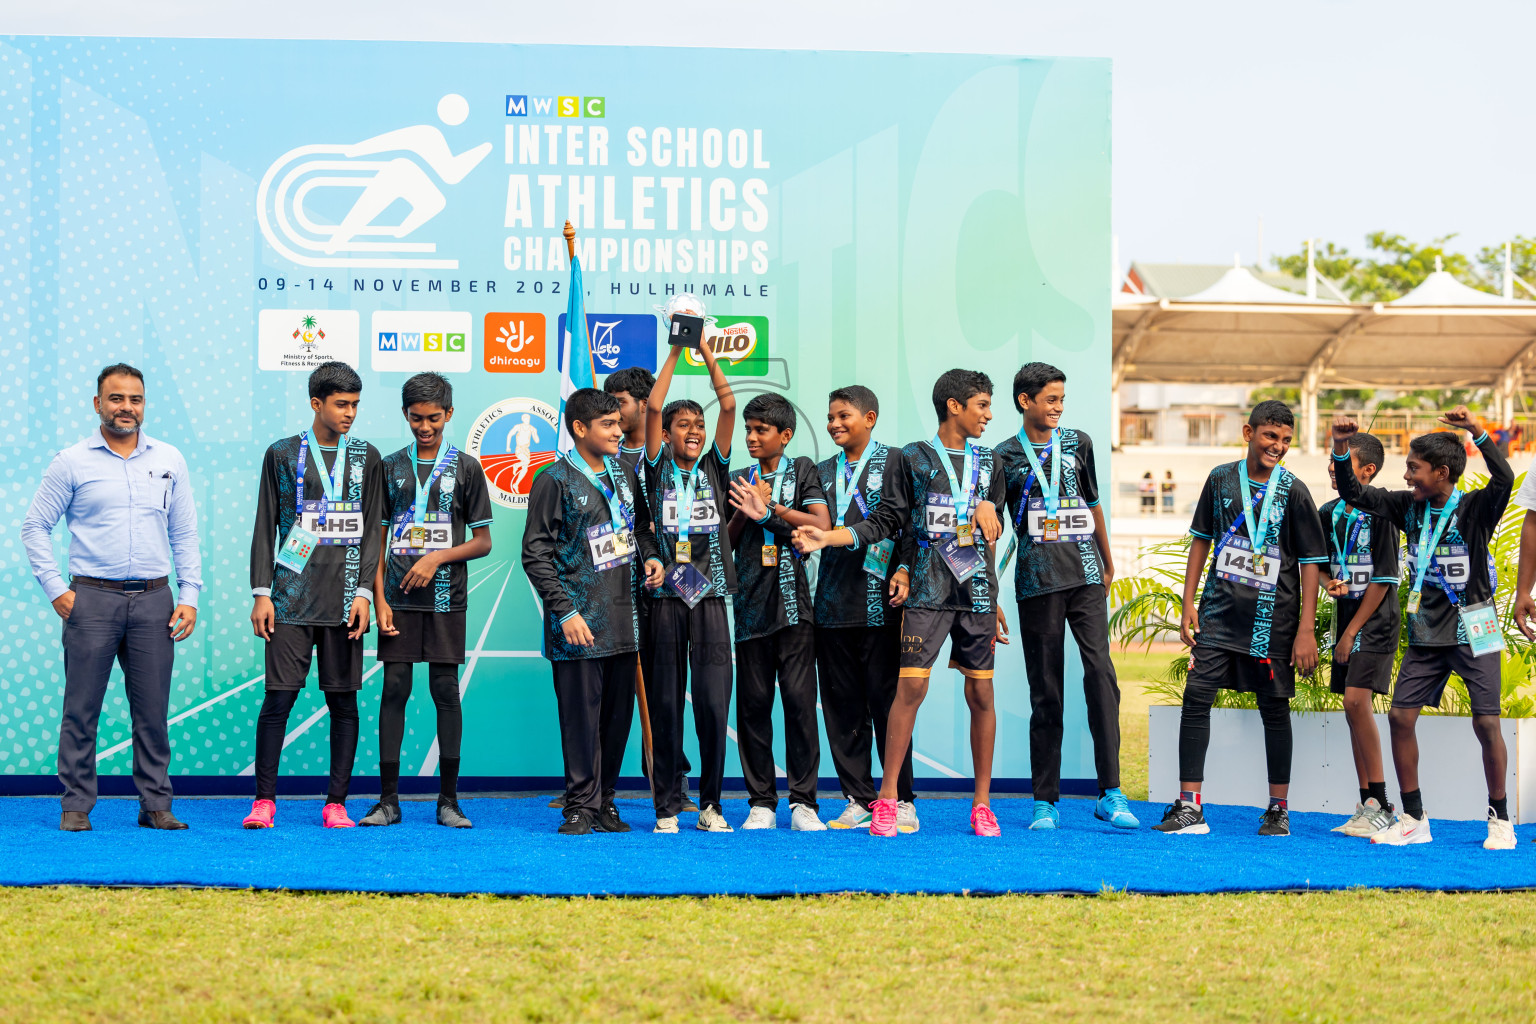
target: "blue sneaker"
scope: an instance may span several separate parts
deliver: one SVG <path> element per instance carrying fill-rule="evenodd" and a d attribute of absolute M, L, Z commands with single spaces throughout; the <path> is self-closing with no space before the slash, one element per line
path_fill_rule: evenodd
<path fill-rule="evenodd" d="M 1127 799 L 1119 788 L 1108 789 L 1095 803 L 1095 817 L 1108 822 L 1114 827 L 1122 829 L 1139 829 L 1139 821 L 1130 811 Z"/>
<path fill-rule="evenodd" d="M 1053 830 L 1059 827 L 1059 813 L 1053 803 L 1040 800 L 1035 800 L 1034 805 L 1033 819 L 1029 827 L 1030 830 Z"/>

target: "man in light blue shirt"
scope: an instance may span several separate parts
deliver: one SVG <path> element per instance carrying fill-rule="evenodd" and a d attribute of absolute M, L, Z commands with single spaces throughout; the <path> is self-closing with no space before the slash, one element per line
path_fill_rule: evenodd
<path fill-rule="evenodd" d="M 145 406 L 142 372 L 118 363 L 101 370 L 94 404 L 101 428 L 54 457 L 24 518 L 21 532 L 34 575 L 63 622 L 65 681 L 57 770 L 63 787 L 61 830 L 90 831 L 89 813 L 97 800 L 97 725 L 114 660 L 123 668 L 132 721 L 133 777 L 141 801 L 140 826 L 161 829 L 186 829 L 171 813 L 170 751 L 167 717 L 175 642 L 188 638 L 195 627 L 201 579 L 196 513 L 189 473 L 182 455 L 171 445 L 152 439 L 141 430 Z M 52 530 L 62 516 L 70 535 L 67 584 L 53 559 Z M 179 597 L 168 586 L 173 554 Z"/>

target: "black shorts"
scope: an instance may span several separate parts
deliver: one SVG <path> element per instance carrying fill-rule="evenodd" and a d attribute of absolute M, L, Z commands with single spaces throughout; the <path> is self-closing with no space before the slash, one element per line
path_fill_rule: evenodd
<path fill-rule="evenodd" d="M 395 610 L 393 620 L 397 632 L 393 637 L 379 630 L 377 660 L 382 663 L 398 663 L 463 664 L 466 659 L 466 612 L 433 612 L 410 610 Z"/>
<path fill-rule="evenodd" d="M 997 621 L 995 612 L 976 613 L 967 611 L 908 608 L 903 610 L 898 675 L 926 677 L 931 671 L 947 638 L 952 641 L 950 666 L 969 676 L 989 678 L 993 675 Z"/>
<path fill-rule="evenodd" d="M 1501 658 L 1495 653 L 1474 658 L 1468 645 L 1453 647 L 1409 647 L 1404 653 L 1393 695 L 1392 708 L 1438 707 L 1450 676 L 1453 672 L 1462 679 L 1468 689 L 1472 714 L 1499 716 L 1501 707 Z"/>
<path fill-rule="evenodd" d="M 1186 684 L 1290 698 L 1295 694 L 1294 669 L 1287 659 L 1260 659 L 1250 655 L 1217 648 L 1197 646 L 1191 654 L 1191 662 Z"/>
<path fill-rule="evenodd" d="M 328 692 L 360 691 L 362 683 L 363 638 L 350 639 L 346 625 L 323 626 L 276 623 L 265 651 L 265 688 L 269 690 L 295 691 L 304 689 L 314 653 L 318 649 L 318 671 L 319 689 Z"/>
<path fill-rule="evenodd" d="M 1350 653 L 1348 662 L 1342 663 L 1335 658 L 1331 665 L 1330 688 L 1333 693 L 1343 694 L 1347 688 L 1364 688 L 1378 694 L 1386 694 L 1391 691 L 1392 673 L 1394 657 L 1393 653 L 1355 651 Z"/>

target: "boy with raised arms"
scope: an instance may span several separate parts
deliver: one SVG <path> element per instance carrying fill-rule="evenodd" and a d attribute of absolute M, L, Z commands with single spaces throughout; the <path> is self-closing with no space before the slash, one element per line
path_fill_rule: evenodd
<path fill-rule="evenodd" d="M 1064 705 L 1065 631 L 1070 626 L 1080 654 L 1089 729 L 1093 740 L 1098 788 L 1095 817 L 1123 830 L 1140 827 L 1119 787 L 1119 690 L 1109 648 L 1107 592 L 1113 573 L 1106 526 L 1100 506 L 1092 442 L 1087 432 L 1058 425 L 1064 410 L 1066 376 L 1058 367 L 1034 361 L 1020 368 L 1013 381 L 1014 403 L 1024 418 L 1020 432 L 994 449 L 1007 481 L 1008 504 L 1017 546 L 1015 585 L 1019 612 L 1018 627 L 1031 694 L 1030 750 L 1034 801 L 1032 831 L 1058 828 Z"/>
<path fill-rule="evenodd" d="M 401 390 L 402 409 L 414 442 L 382 460 L 380 477 L 383 490 L 382 555 L 374 581 L 375 613 L 379 628 L 378 660 L 385 668 L 379 716 L 380 800 L 358 823 L 364 826 L 385 826 L 401 822 L 398 786 L 406 710 L 416 664 L 427 663 L 429 691 L 436 709 L 440 792 L 435 816 L 439 825 L 462 828 L 472 827 L 456 802 L 462 731 L 458 667 L 465 662 L 468 561 L 490 554 L 492 510 L 486 478 L 477 459 L 444 442 L 444 432 L 453 415 L 452 384 L 438 373 L 424 372 L 407 379 Z"/>
<path fill-rule="evenodd" d="M 639 496 L 635 473 L 617 460 L 622 433 L 618 398 L 595 389 L 582 387 L 565 400 L 565 423 L 575 447 L 538 475 L 531 490 L 522 550 L 522 566 L 541 599 L 544 613 L 544 654 L 551 662 L 558 708 L 566 783 L 560 834 L 630 831 L 616 809 L 614 794 L 634 712 L 635 655 L 642 641 L 635 603 L 637 573 L 649 588 L 661 584 L 663 567 L 652 529 L 651 513 Z"/>
<path fill-rule="evenodd" d="M 1386 795 L 1380 739 L 1374 716 L 1373 695 L 1390 693 L 1401 620 L 1398 595 L 1400 530 L 1390 520 L 1361 511 L 1338 497 L 1319 508 L 1320 520 L 1328 543 L 1330 575 L 1325 588 L 1335 604 L 1333 616 L 1330 689 L 1342 696 L 1359 786 L 1359 799 L 1349 820 L 1332 830 L 1351 836 L 1370 836 L 1391 827 L 1393 809 Z M 1349 460 L 1355 479 L 1368 485 L 1384 464 L 1385 454 L 1379 438 L 1358 432 L 1348 440 Z M 1334 490 L 1338 490 L 1337 474 L 1331 459 L 1329 471 Z"/>
<path fill-rule="evenodd" d="M 1470 699 L 1473 728 L 1481 746 L 1488 798 L 1486 850 L 1515 849 L 1515 834 L 1507 812 L 1507 750 L 1500 730 L 1502 625 L 1493 602 L 1494 584 L 1488 549 L 1513 489 L 1514 474 L 1486 431 L 1480 431 L 1465 405 L 1457 407 L 1440 418 L 1445 425 L 1471 433 L 1490 474 L 1485 487 L 1463 491 L 1456 487 L 1466 467 L 1466 453 L 1457 434 L 1441 431 L 1413 438 L 1404 475 L 1409 490 L 1391 491 L 1362 484 L 1354 475 L 1348 443 L 1359 430 L 1353 417 L 1336 415 L 1333 425 L 1333 465 L 1342 501 L 1393 523 L 1404 531 L 1408 545 L 1407 584 L 1411 587 L 1406 604 L 1410 640 L 1398 670 L 1389 717 L 1394 763 L 1401 788 L 1402 814 L 1390 827 L 1371 836 L 1373 844 L 1408 845 L 1431 842 L 1432 834 L 1419 783 L 1416 723 L 1422 707 L 1438 705 L 1452 672 L 1464 682 Z"/>
<path fill-rule="evenodd" d="M 996 510 L 1006 499 L 1006 481 L 991 449 L 972 444 L 991 420 L 992 383 L 984 373 L 953 368 L 934 384 L 932 399 L 940 425 L 933 439 L 903 448 L 905 502 L 915 543 L 910 592 L 902 616 L 897 692 L 889 716 L 883 766 L 899 765 L 908 753 L 917 712 L 927 692 L 930 673 L 947 638 L 951 641 L 950 665 L 965 676 L 964 693 L 971 715 L 970 734 L 975 780 L 971 825 L 977 836 L 1001 835 L 990 805 L 991 768 L 996 728 L 992 680 L 996 643 L 1007 642 L 1006 619 L 998 605 L 994 546 L 1003 529 Z M 803 551 L 884 540 L 890 529 L 862 522 L 854 527 L 823 532 L 797 531 L 796 544 Z M 871 810 L 870 833 L 882 836 L 898 835 L 898 773 L 887 770 Z"/>
<path fill-rule="evenodd" d="M 815 604 L 817 668 L 828 743 L 846 805 L 842 813 L 827 824 L 834 829 L 868 828 L 877 791 L 872 777 L 872 746 L 884 755 L 887 723 L 896 691 L 901 611 L 907 597 L 912 549 L 904 484 L 906 471 L 902 451 L 871 440 L 880 409 L 877 397 L 868 387 L 851 385 L 830 393 L 826 430 L 841 454 L 817 464 L 823 493 L 833 497 L 832 530 L 843 530 L 851 545 L 823 547 L 818 570 Z M 911 833 L 919 829 L 912 784 L 912 758 L 910 745 L 897 771 L 897 830 Z M 820 540 L 822 531 L 807 528 L 802 535 Z"/>
<path fill-rule="evenodd" d="M 380 555 L 380 533 L 370 525 L 380 522 L 383 512 L 379 452 L 370 444 L 349 434 L 360 405 L 361 379 L 348 364 L 332 361 L 317 366 L 307 381 L 314 418 L 309 430 L 273 443 L 264 455 L 251 549 L 250 582 L 254 605 L 250 616 L 255 635 L 265 640 L 265 697 L 258 717 L 254 766 L 256 797 L 243 826 L 254 830 L 274 826 L 277 776 L 289 715 L 306 681 L 312 660 L 318 649 L 318 681 L 330 713 L 330 781 L 321 819 L 327 828 L 353 828 L 345 807 L 359 733 L 357 694 L 362 681 L 363 637 L 369 629 L 372 592 Z"/>
<path fill-rule="evenodd" d="M 682 777 L 685 692 L 690 689 L 701 757 L 698 830 L 716 832 L 733 831 L 720 812 L 732 682 L 731 635 L 725 600 L 736 591 L 736 575 L 728 534 L 721 526 L 730 513 L 728 480 L 730 447 L 735 418 L 735 398 L 709 344 L 699 349 L 719 403 L 712 444 L 706 452 L 706 422 L 703 407 L 689 399 L 665 402 L 681 349 L 672 347 L 648 401 L 644 495 L 649 506 L 666 572 L 665 586 L 655 589 L 648 613 L 649 642 L 642 646 L 642 671 L 647 682 L 653 742 L 652 778 L 657 832 L 676 833 L 685 795 Z"/>
<path fill-rule="evenodd" d="M 818 815 L 817 788 L 820 750 L 812 602 L 805 564 L 789 542 L 799 526 L 829 527 L 827 506 L 814 463 L 807 457 L 788 458 L 784 453 L 796 430 L 795 410 L 783 396 L 760 393 L 744 409 L 747 451 L 757 464 L 731 475 L 729 499 L 734 510 L 728 526 L 738 583 L 734 604 L 738 748 L 750 807 L 743 829 L 776 829 L 778 797 L 773 749 L 773 707 L 776 683 L 783 702 L 787 774 L 792 830 L 821 831 L 827 828 Z"/>
<path fill-rule="evenodd" d="M 1329 558 L 1316 507 L 1306 486 L 1280 464 L 1289 448 L 1295 427 L 1292 411 L 1280 401 L 1264 401 L 1255 406 L 1242 430 L 1247 449 L 1244 459 L 1216 467 L 1207 478 L 1193 516 L 1191 549 L 1186 566 L 1180 636 L 1191 652 L 1179 730 L 1180 793 L 1154 830 L 1170 834 L 1207 834 L 1201 795 L 1210 730 L 1210 713 L 1220 688 L 1255 693 L 1263 725 L 1270 798 L 1257 832 L 1262 836 L 1290 835 L 1287 802 L 1292 753 L 1289 701 L 1295 690 L 1295 672 L 1312 673 L 1318 661 L 1314 621 L 1321 568 Z M 1194 596 L 1204 576 L 1204 588 L 1197 610 Z"/>

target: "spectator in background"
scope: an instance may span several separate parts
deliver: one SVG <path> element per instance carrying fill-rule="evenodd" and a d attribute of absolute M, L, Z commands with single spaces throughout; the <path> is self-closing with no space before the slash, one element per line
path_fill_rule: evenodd
<path fill-rule="evenodd" d="M 1171 470 L 1167 470 L 1164 479 L 1160 484 L 1161 502 L 1161 510 L 1163 515 L 1174 515 L 1176 510 L 1175 491 L 1176 485 Z"/>
<path fill-rule="evenodd" d="M 1140 495 L 1140 515 L 1147 516 L 1156 514 L 1157 496 L 1157 485 L 1151 471 L 1147 471 L 1143 475 L 1139 485 Z"/>

